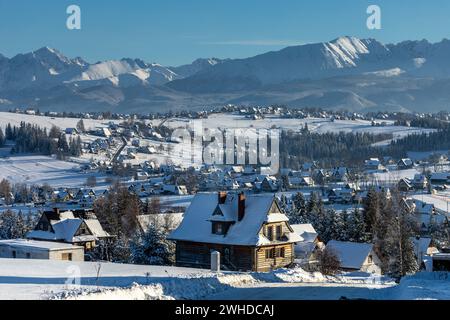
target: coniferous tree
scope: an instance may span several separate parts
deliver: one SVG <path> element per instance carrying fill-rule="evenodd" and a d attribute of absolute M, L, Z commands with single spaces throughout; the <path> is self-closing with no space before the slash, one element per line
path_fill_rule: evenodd
<path fill-rule="evenodd" d="M 6 139 L 2 129 L 0 127 L 0 147 L 3 147 L 5 145 Z"/>
<path fill-rule="evenodd" d="M 376 224 L 380 217 L 380 196 L 378 192 L 372 187 L 368 192 L 367 197 L 364 202 L 364 215 L 366 230 L 367 234 L 374 234 L 375 232 Z"/>
<path fill-rule="evenodd" d="M 153 224 L 150 224 L 147 231 L 134 238 L 130 243 L 131 257 L 131 262 L 136 264 L 153 265 L 172 265 L 175 259 L 174 258 L 175 248 L 173 243 L 166 238 L 167 235 L 162 228 L 159 228 Z"/>
<path fill-rule="evenodd" d="M 303 224 L 310 223 L 309 218 L 307 213 L 306 202 L 305 198 L 301 192 L 298 192 L 293 196 L 292 201 L 292 208 L 290 216 L 289 216 L 291 225 L 292 224 Z"/>
<path fill-rule="evenodd" d="M 9 239 L 16 239 L 23 238 L 27 231 L 21 212 L 18 214 L 8 209 L 0 214 L 0 239 L 4 240 Z"/>

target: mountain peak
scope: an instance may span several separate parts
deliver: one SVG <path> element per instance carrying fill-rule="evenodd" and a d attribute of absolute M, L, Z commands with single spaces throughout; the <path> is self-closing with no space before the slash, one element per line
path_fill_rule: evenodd
<path fill-rule="evenodd" d="M 36 53 L 56 53 L 57 51 L 57 50 L 52 48 L 48 46 L 45 46 L 33 52 Z"/>
<path fill-rule="evenodd" d="M 50 63 L 58 61 L 58 62 L 66 64 L 70 64 L 73 62 L 72 61 L 60 52 L 57 50 L 47 46 L 45 46 L 31 53 L 31 55 L 41 61 L 49 62 Z"/>

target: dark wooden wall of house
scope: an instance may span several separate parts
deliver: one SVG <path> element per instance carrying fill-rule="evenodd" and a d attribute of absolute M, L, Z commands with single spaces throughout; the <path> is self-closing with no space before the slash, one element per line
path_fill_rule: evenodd
<path fill-rule="evenodd" d="M 210 268 L 211 264 L 211 251 L 217 251 L 221 253 L 221 264 L 232 270 L 248 271 L 253 269 L 254 253 L 254 248 L 245 246 L 231 246 L 216 244 L 197 243 L 189 242 L 177 241 L 176 246 L 176 264 L 179 266 L 206 268 Z"/>
<path fill-rule="evenodd" d="M 176 262 L 177 266 L 204 268 L 210 268 L 211 264 L 211 251 L 219 251 L 221 254 L 221 264 L 231 270 L 242 271 L 258 271 L 263 272 L 272 270 L 278 268 L 287 266 L 293 263 L 294 255 L 293 244 L 289 244 L 257 248 L 244 246 L 230 246 L 215 244 L 208 244 L 178 241 L 176 244 Z M 283 248 L 285 253 L 284 257 L 266 259 L 266 249 Z M 229 253 L 227 255 L 227 249 Z"/>

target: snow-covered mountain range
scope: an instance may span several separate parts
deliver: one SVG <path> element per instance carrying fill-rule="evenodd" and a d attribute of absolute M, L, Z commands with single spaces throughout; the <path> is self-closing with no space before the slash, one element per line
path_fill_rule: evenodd
<path fill-rule="evenodd" d="M 104 61 L 93 64 L 89 64 L 81 58 L 70 59 L 55 49 L 45 47 L 36 51 L 25 54 L 20 54 L 10 59 L 0 56 L 0 91 L 11 91 L 32 88 L 46 88 L 66 84 L 84 87 L 89 87 L 101 85 L 111 85 L 121 87 L 126 87 L 138 85 L 159 85 L 188 76 L 205 68 L 221 62 L 217 59 L 200 59 L 190 65 L 173 68 L 164 67 L 155 63 L 147 63 L 139 59 L 127 59 Z"/>
<path fill-rule="evenodd" d="M 44 109 L 99 110 L 152 112 L 155 108 L 164 109 L 199 108 L 227 103 L 252 104 L 286 104 L 295 107 L 316 107 L 345 109 L 362 111 L 378 109 L 417 110 L 431 110 L 450 109 L 450 40 L 433 43 L 426 41 L 407 41 L 395 44 L 385 44 L 373 39 L 360 39 L 353 37 L 342 37 L 329 42 L 301 45 L 244 59 L 198 59 L 191 64 L 177 67 L 166 67 L 156 63 L 148 63 L 139 59 L 125 59 L 99 62 L 92 64 L 79 57 L 71 59 L 54 49 L 45 47 L 33 52 L 9 58 L 0 55 L 0 105 L 3 109 L 15 106 L 36 106 Z"/>

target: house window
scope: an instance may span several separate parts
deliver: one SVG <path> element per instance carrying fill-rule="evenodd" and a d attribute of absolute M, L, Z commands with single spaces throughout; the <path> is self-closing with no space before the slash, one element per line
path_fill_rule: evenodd
<path fill-rule="evenodd" d="M 266 249 L 265 251 L 265 255 L 266 259 L 283 258 L 285 257 L 285 249 L 284 247 L 282 248 L 278 248 Z"/>
<path fill-rule="evenodd" d="M 213 234 L 220 235 L 224 235 L 225 233 L 225 228 L 223 224 L 221 223 L 214 223 L 213 226 Z"/>
<path fill-rule="evenodd" d="M 275 250 L 273 249 L 266 249 L 265 252 L 266 259 L 273 259 L 275 255 Z"/>
<path fill-rule="evenodd" d="M 285 256 L 285 249 L 283 248 L 276 248 L 275 251 L 275 257 L 278 258 L 284 258 Z"/>
<path fill-rule="evenodd" d="M 30 253 L 26 253 L 26 259 L 31 259 L 31 254 Z"/>
<path fill-rule="evenodd" d="M 282 236 L 282 227 L 283 226 L 279 225 L 276 228 L 276 238 L 277 240 L 281 240 Z"/>
<path fill-rule="evenodd" d="M 373 263 L 373 259 L 372 255 L 369 255 L 368 258 L 368 263 L 371 264 Z"/>
<path fill-rule="evenodd" d="M 269 240 L 272 241 L 274 240 L 273 229 L 272 225 L 271 227 L 270 225 L 267 229 L 267 235 Z"/>
<path fill-rule="evenodd" d="M 15 259 L 17 256 L 17 252 L 16 251 L 12 251 L 12 257 Z"/>
<path fill-rule="evenodd" d="M 62 260 L 65 261 L 72 261 L 72 253 L 62 253 Z"/>

